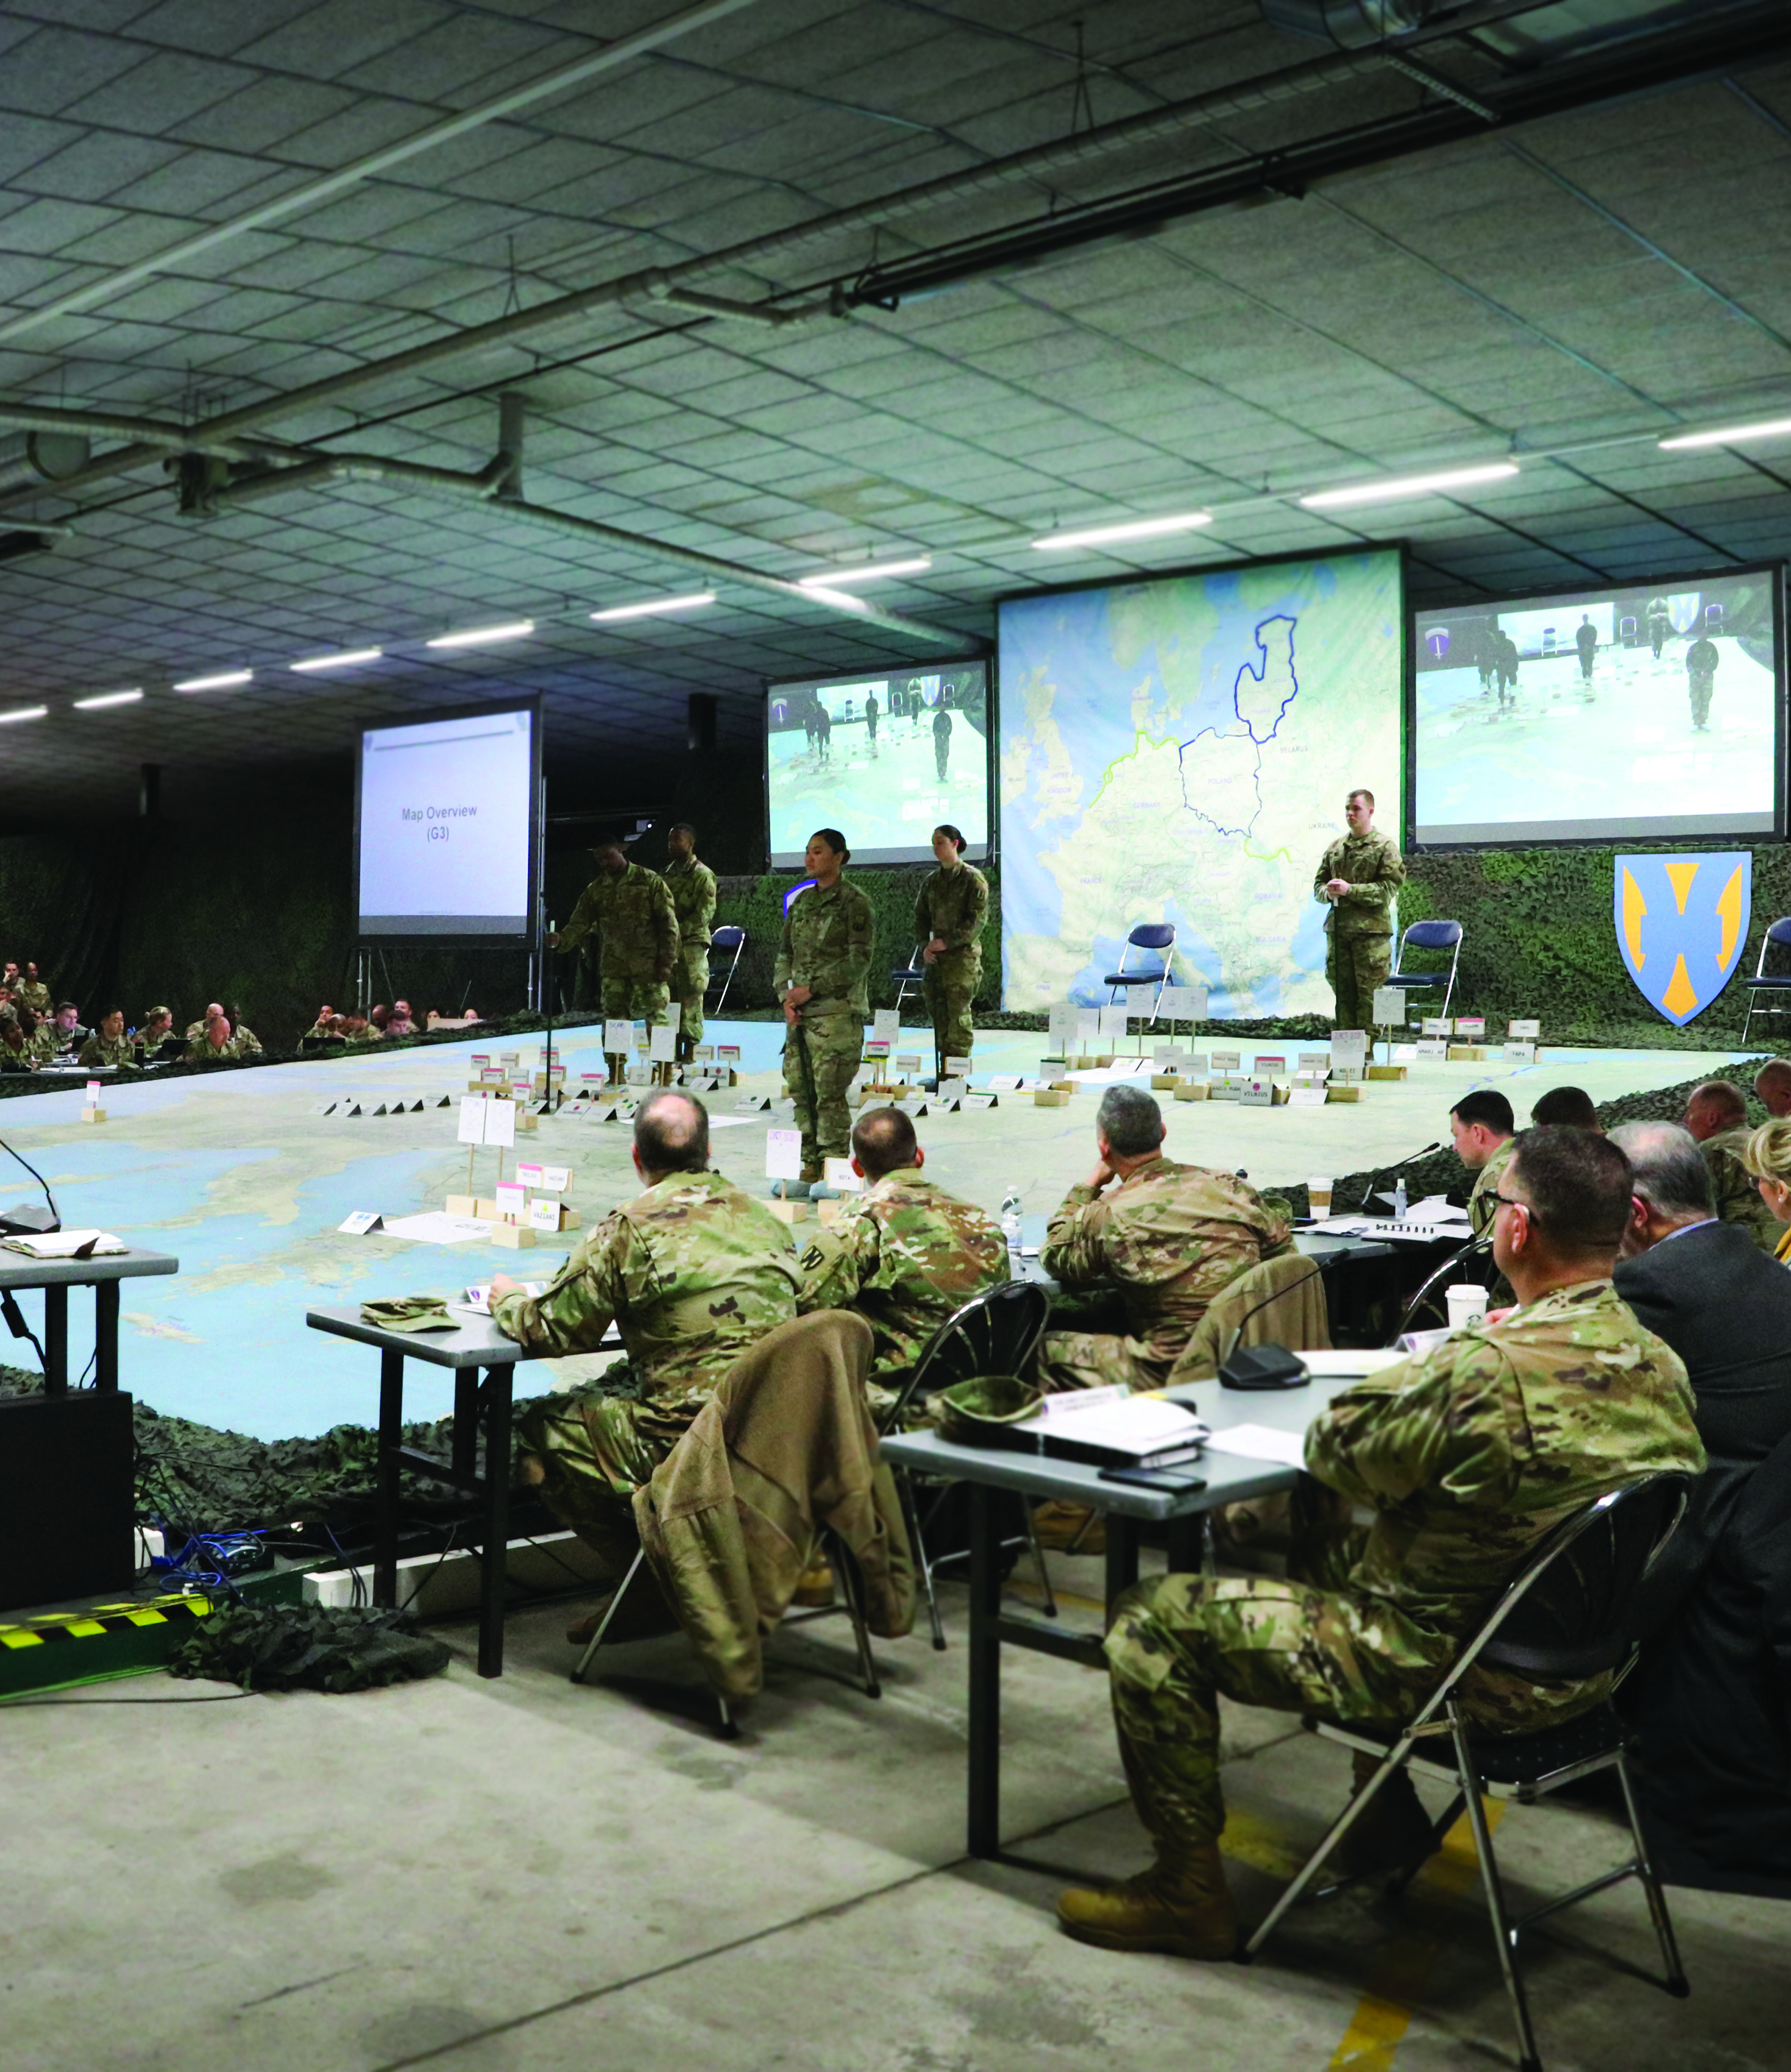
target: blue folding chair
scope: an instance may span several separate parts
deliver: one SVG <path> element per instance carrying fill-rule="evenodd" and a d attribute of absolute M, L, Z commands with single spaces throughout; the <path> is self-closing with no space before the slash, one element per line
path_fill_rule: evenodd
<path fill-rule="evenodd" d="M 1772 923 L 1762 939 L 1756 975 L 1748 981 L 1749 1001 L 1743 1033 L 1743 1046 L 1747 1044 L 1752 1013 L 1779 1014 L 1791 1013 L 1791 1005 L 1762 1005 L 1761 995 L 1769 1001 L 1776 997 L 1783 1001 L 1791 996 L 1791 973 L 1768 974 L 1765 968 L 1769 948 L 1775 945 L 1791 949 L 1791 917 L 1783 917 Z"/>
<path fill-rule="evenodd" d="M 1456 981 L 1463 929 L 1460 923 L 1451 920 L 1428 920 L 1412 923 L 1403 931 L 1393 970 L 1383 982 L 1386 986 L 1411 991 L 1444 987 L 1445 992 L 1440 1014 L 1447 1018 Z M 1406 972 L 1401 968 L 1408 948 L 1423 952 L 1450 951 L 1452 961 L 1447 972 Z"/>
<path fill-rule="evenodd" d="M 922 989 L 927 970 L 923 960 L 924 945 L 917 945 L 908 965 L 891 968 L 889 974 L 890 980 L 897 987 L 895 1005 L 898 1017 L 910 991 Z"/>
<path fill-rule="evenodd" d="M 721 975 L 721 992 L 713 1008 L 705 1010 L 720 1018 L 729 986 L 735 975 L 748 935 L 743 926 L 725 925 L 713 930 L 709 948 L 713 959 L 715 952 L 733 952 L 732 959 Z M 710 975 L 711 987 L 716 983 L 717 974 L 712 963 Z"/>
<path fill-rule="evenodd" d="M 1103 981 L 1110 986 L 1110 1005 L 1116 1001 L 1121 988 L 1128 989 L 1137 985 L 1156 985 L 1157 991 L 1149 1018 L 1155 1022 L 1163 990 L 1170 982 L 1172 956 L 1177 933 L 1174 923 L 1166 923 L 1139 924 L 1130 931 L 1121 956 L 1119 971 L 1106 975 Z M 1127 959 L 1134 948 L 1144 953 L 1156 952 L 1161 963 L 1128 970 Z"/>

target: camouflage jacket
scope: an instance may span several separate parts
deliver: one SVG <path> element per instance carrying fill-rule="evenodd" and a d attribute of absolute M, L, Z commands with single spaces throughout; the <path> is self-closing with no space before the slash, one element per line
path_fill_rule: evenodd
<path fill-rule="evenodd" d="M 1074 1186 L 1050 1219 L 1041 1258 L 1044 1270 L 1069 1289 L 1110 1281 L 1121 1291 L 1132 1334 L 1148 1345 L 1153 1357 L 1173 1362 L 1213 1300 L 1237 1276 L 1263 1260 L 1291 1250 L 1291 1217 L 1286 1202 L 1263 1196 L 1233 1174 L 1178 1164 L 1159 1155 L 1097 1198 L 1086 1184 Z"/>
<path fill-rule="evenodd" d="M 39 1020 L 35 1032 L 27 1041 L 27 1054 L 40 1063 L 51 1061 L 62 1055 L 70 1040 L 52 1020 Z"/>
<path fill-rule="evenodd" d="M 1760 1195 L 1756 1178 L 1748 1172 L 1740 1155 L 1748 1133 L 1744 1129 L 1724 1133 L 1700 1143 L 1699 1149 L 1711 1176 L 1716 1215 L 1720 1220 L 1745 1227 L 1760 1249 L 1773 1253 L 1784 1231 Z"/>
<path fill-rule="evenodd" d="M 1497 1211 L 1497 1198 L 1503 1177 L 1515 1153 L 1517 1139 L 1514 1136 L 1501 1143 L 1476 1174 L 1468 1206 L 1470 1223 L 1476 1235 L 1482 1233 L 1493 1220 Z"/>
<path fill-rule="evenodd" d="M 1348 834 L 1333 841 L 1325 850 L 1314 875 L 1314 898 L 1331 908 L 1325 922 L 1326 931 L 1344 935 L 1391 934 L 1393 927 L 1393 908 L 1399 889 L 1406 879 L 1406 866 L 1390 837 L 1372 829 L 1365 837 Z M 1323 886 L 1334 877 L 1347 880 L 1353 889 L 1332 903 Z"/>
<path fill-rule="evenodd" d="M 855 1309 L 869 1322 L 874 1334 L 873 1371 L 882 1381 L 906 1375 L 936 1330 L 975 1295 L 1009 1278 L 1005 1240 L 997 1224 L 982 1210 L 952 1197 L 911 1167 L 888 1174 L 857 1199 L 847 1202 L 836 1223 L 822 1228 L 802 1253 L 801 1312 L 831 1309 Z"/>
<path fill-rule="evenodd" d="M 88 1038 L 80 1051 L 77 1062 L 83 1067 L 93 1067 L 129 1066 L 134 1062 L 133 1039 L 123 1034 L 114 1042 L 96 1032 Z"/>
<path fill-rule="evenodd" d="M 594 1350 L 613 1318 L 641 1381 L 645 1420 L 673 1438 L 688 1424 L 733 1361 L 775 1326 L 795 1318 L 801 1276 L 788 1227 L 717 1172 L 670 1175 L 599 1221 L 539 1298 L 507 1295 L 492 1305 L 499 1328 L 538 1357 Z"/>
<path fill-rule="evenodd" d="M 969 865 L 961 863 L 955 868 L 939 866 L 923 882 L 916 902 L 914 926 L 915 939 L 923 945 L 935 937 L 943 939 L 947 952 L 971 951 L 980 962 L 983 932 L 989 902 L 988 882 L 982 873 Z"/>
<path fill-rule="evenodd" d="M 867 895 L 844 877 L 827 890 L 814 886 L 797 896 L 786 915 L 774 971 L 774 990 L 780 997 L 789 986 L 807 985 L 816 1008 L 837 1005 L 856 1010 L 861 1021 L 869 1018 L 868 976 L 875 939 L 873 909 Z"/>
<path fill-rule="evenodd" d="M 662 877 L 670 893 L 683 948 L 687 951 L 695 948 L 707 948 L 713 930 L 717 892 L 715 873 L 696 857 L 669 862 Z"/>
<path fill-rule="evenodd" d="M 558 947 L 562 953 L 577 949 L 594 930 L 601 940 L 600 971 L 603 978 L 652 980 L 668 975 L 677 961 L 680 948 L 678 915 L 665 878 L 642 865 L 631 863 L 622 874 L 613 878 L 600 874 L 586 886 L 560 937 Z"/>
<path fill-rule="evenodd" d="M 55 1003 L 47 985 L 40 981 L 22 980 L 14 988 L 14 999 L 31 1009 L 41 1020 L 47 1019 L 54 1013 Z"/>
<path fill-rule="evenodd" d="M 234 1032 L 221 1047 L 214 1048 L 203 1032 L 199 1037 L 188 1043 L 180 1062 L 191 1063 L 234 1062 L 260 1052 L 261 1047 L 251 1033 L 245 1038 Z"/>
<path fill-rule="evenodd" d="M 1404 1361 L 1343 1391 L 1308 1429 L 1304 1458 L 1310 1474 L 1376 1515 L 1347 1583 L 1350 1595 L 1385 1608 L 1378 1651 L 1419 1689 L 1432 1684 L 1527 1555 L 1555 1524 L 1630 1476 L 1663 1470 L 1697 1474 L 1705 1466 L 1686 1368 L 1669 1346 L 1640 1326 L 1606 1279 L 1552 1291 L 1497 1325 L 1472 1323 L 1432 1352 Z M 1575 1685 L 1537 1686 L 1512 1673 L 1473 1671 L 1464 1688 L 1476 1709 L 1494 1720 L 1539 1725 L 1581 1709 L 1603 1693 L 1608 1676 Z"/>

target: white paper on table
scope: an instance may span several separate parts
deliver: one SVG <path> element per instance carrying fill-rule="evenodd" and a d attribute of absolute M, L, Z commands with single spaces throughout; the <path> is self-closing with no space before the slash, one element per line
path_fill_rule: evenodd
<path fill-rule="evenodd" d="M 1072 1404 L 1050 1398 L 1051 1408 L 1023 1422 L 1021 1429 L 1048 1432 L 1141 1457 L 1180 1443 L 1193 1443 L 1206 1435 L 1205 1422 L 1183 1405 L 1158 1396 L 1139 1396 Z M 1082 1392 L 1064 1392 L 1065 1396 L 1081 1396 Z"/>
<path fill-rule="evenodd" d="M 47 1233 L 21 1233 L 0 1240 L 8 1248 L 37 1260 L 68 1259 L 92 1243 L 92 1256 L 116 1256 L 129 1249 L 117 1235 L 90 1227 Z"/>
<path fill-rule="evenodd" d="M 488 1147 L 511 1148 L 515 1144 L 516 1105 L 512 1101 L 494 1100 L 486 1104 L 485 1130 L 484 1141 Z"/>
<path fill-rule="evenodd" d="M 770 1128 L 766 1133 L 765 1177 L 774 1179 L 799 1180 L 801 1171 L 801 1135 L 799 1130 Z"/>
<path fill-rule="evenodd" d="M 1363 1378 L 1399 1363 L 1407 1356 L 1395 1348 L 1304 1350 L 1299 1356 L 1314 1379 L 1333 1379 Z"/>
<path fill-rule="evenodd" d="M 1255 1424 L 1244 1424 L 1213 1432 L 1206 1441 L 1209 1450 L 1247 1459 L 1271 1462 L 1295 1470 L 1304 1467 L 1304 1436 Z"/>
<path fill-rule="evenodd" d="M 1322 1234 L 1341 1236 L 1362 1234 L 1367 1228 L 1370 1219 L 1358 1215 L 1334 1216 L 1317 1219 L 1312 1227 L 1314 1230 Z"/>
<path fill-rule="evenodd" d="M 412 1241 L 446 1245 L 474 1241 L 484 1242 L 490 1240 L 491 1224 L 485 1219 L 454 1216 L 439 1210 L 385 1222 L 383 1234 Z"/>
<path fill-rule="evenodd" d="M 873 1039 L 892 1044 L 899 1038 L 899 1018 L 898 1010 L 893 1008 L 873 1010 Z"/>
<path fill-rule="evenodd" d="M 359 1211 L 351 1214 L 337 1228 L 343 1234 L 362 1235 L 377 1227 L 382 1227 L 382 1219 L 380 1212 L 373 1211 Z"/>
<path fill-rule="evenodd" d="M 1467 1211 L 1452 1203 L 1444 1194 L 1427 1197 L 1408 1208 L 1410 1219 L 1430 1222 L 1458 1222 L 1466 1224 L 1469 1220 Z"/>
<path fill-rule="evenodd" d="M 460 1102 L 458 1134 L 458 1141 L 471 1146 L 483 1145 L 486 1141 L 486 1111 L 491 1104 L 483 1096 L 462 1096 Z"/>

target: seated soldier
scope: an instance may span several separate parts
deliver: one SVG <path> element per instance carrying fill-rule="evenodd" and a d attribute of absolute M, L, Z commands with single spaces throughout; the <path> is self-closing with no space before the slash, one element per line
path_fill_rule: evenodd
<path fill-rule="evenodd" d="M 405 1036 L 420 1033 L 412 1018 L 409 1003 L 400 998 L 393 1003 L 385 1026 L 385 1033 L 388 1037 Z"/>
<path fill-rule="evenodd" d="M 233 1039 L 238 1046 L 239 1054 L 246 1055 L 262 1054 L 263 1048 L 257 1037 L 244 1018 L 240 1005 L 232 1003 L 228 1010 L 227 1019 L 231 1022 Z"/>
<path fill-rule="evenodd" d="M 1476 1175 L 1468 1205 L 1470 1223 L 1477 1236 L 1493 1219 L 1500 1181 L 1514 1149 L 1514 1116 L 1509 1099 L 1496 1091 L 1481 1088 L 1465 1095 L 1450 1111 L 1451 1133 L 1456 1151 L 1464 1167 Z"/>
<path fill-rule="evenodd" d="M 1571 1086 L 1553 1088 L 1538 1098 L 1531 1110 L 1531 1126 L 1564 1125 L 1597 1131 L 1600 1128 L 1593 1101 L 1584 1090 Z"/>
<path fill-rule="evenodd" d="M 330 1004 L 321 1005 L 313 1024 L 302 1034 L 299 1040 L 302 1044 L 306 1042 L 326 1038 L 330 1034 L 330 1025 L 335 1017 L 335 1010 Z"/>
<path fill-rule="evenodd" d="M 1616 1145 L 1579 1129 L 1542 1127 L 1521 1136 L 1494 1206 L 1493 1254 L 1519 1301 L 1499 1322 L 1473 1322 L 1444 1344 L 1344 1390 L 1313 1422 L 1305 1440 L 1306 1470 L 1330 1491 L 1376 1514 L 1366 1530 L 1345 1523 L 1333 1499 L 1307 1482 L 1296 1491 L 1295 1546 L 1287 1582 L 1173 1573 L 1135 1585 L 1119 1600 L 1106 1644 L 1119 1742 L 1134 1803 L 1156 1850 L 1156 1867 L 1110 1889 L 1066 1891 L 1058 1914 L 1072 1936 L 1104 1948 L 1231 1958 L 1237 1930 L 1217 1844 L 1223 1820 L 1218 1699 L 1392 1729 L 1413 1716 L 1484 1618 L 1493 1597 L 1555 1525 L 1634 1475 L 1666 1470 L 1696 1474 L 1705 1465 L 1684 1366 L 1669 1346 L 1640 1326 L 1611 1287 L 1611 1272 L 1630 1213 L 1632 1169 Z M 1526 1733 L 1562 1723 L 1607 1698 L 1610 1672 L 1563 1684 L 1477 1668 L 1459 1687 L 1469 1716 L 1500 1732 Z M 1345 1839 L 1341 1854 L 1350 1875 L 1406 1866 L 1429 1850 L 1432 1829 L 1407 1775 L 1384 1786 Z M 1378 1767 L 1374 1758 L 1357 1757 L 1358 1785 Z"/>
<path fill-rule="evenodd" d="M 639 1383 L 639 1400 L 600 1394 L 552 1395 L 536 1403 L 521 1420 L 523 1478 L 541 1484 L 548 1507 L 622 1577 L 639 1547 L 630 1501 L 692 1424 L 733 1362 L 774 1326 L 795 1318 L 801 1274 L 787 1226 L 709 1166 L 709 1118 L 702 1104 L 684 1093 L 663 1089 L 641 1103 L 634 1123 L 634 1164 L 646 1190 L 598 1222 L 540 1297 L 527 1297 L 506 1275 L 491 1281 L 491 1311 L 500 1330 L 539 1358 L 595 1350 L 614 1318 Z M 621 1609 L 627 1632 L 610 1628 L 617 1639 L 666 1629 L 669 1610 L 638 1577 Z M 606 1605 L 568 1633 L 575 1646 L 589 1640 Z"/>
<path fill-rule="evenodd" d="M 135 1040 L 144 1046 L 146 1059 L 153 1058 L 173 1034 L 173 1016 L 171 1009 L 165 1005 L 154 1005 L 147 1011 L 142 1026 L 137 1032 Z"/>
<path fill-rule="evenodd" d="M 1128 1335 L 1048 1332 L 1041 1345 L 1037 1378 L 1047 1391 L 1121 1383 L 1135 1388 L 1160 1388 L 1214 1298 L 1248 1268 L 1292 1249 L 1288 1204 L 1261 1195 L 1233 1174 L 1174 1163 L 1161 1152 L 1165 1128 L 1157 1102 L 1139 1087 L 1119 1083 L 1106 1089 L 1096 1116 L 1098 1161 L 1088 1182 L 1072 1187 L 1050 1220 L 1041 1260 L 1045 1270 L 1068 1289 L 1113 1284 L 1124 1301 Z M 1103 1190 L 1117 1180 L 1115 1192 L 1103 1200 Z"/>
<path fill-rule="evenodd" d="M 33 962 L 27 962 L 18 982 L 14 989 L 15 1000 L 30 1008 L 40 1021 L 48 1018 L 53 1011 L 52 997 L 47 985 L 40 979 L 37 965 Z"/>
<path fill-rule="evenodd" d="M 1773 1252 L 1782 1235 L 1742 1157 L 1748 1127 L 1746 1100 L 1740 1089 L 1731 1082 L 1717 1080 L 1699 1084 L 1687 1098 L 1682 1124 L 1698 1144 L 1711 1177 L 1718 1219 L 1744 1227 L 1760 1251 Z"/>
<path fill-rule="evenodd" d="M 134 1046 L 125 1033 L 124 1010 L 116 1006 L 105 1012 L 97 1030 L 87 1040 L 79 1052 L 78 1063 L 84 1067 L 127 1067 L 134 1063 Z"/>
<path fill-rule="evenodd" d="M 820 1230 L 802 1254 L 799 1310 L 855 1309 L 868 1320 L 873 1331 L 873 1377 L 885 1390 L 898 1390 L 934 1332 L 974 1296 L 1009 1277 L 1005 1239 L 986 1211 L 959 1200 L 922 1175 L 924 1157 L 910 1118 L 898 1108 L 883 1107 L 863 1114 L 852 1132 L 852 1170 L 869 1183 L 863 1195 L 844 1203 L 837 1222 Z"/>
<path fill-rule="evenodd" d="M 202 1036 L 189 1042 L 181 1060 L 185 1063 L 234 1062 L 260 1048 L 250 1038 L 250 1049 L 240 1046 L 229 1020 L 220 1011 L 208 1017 Z"/>
<path fill-rule="evenodd" d="M 0 1070 L 9 1071 L 27 1071 L 37 1070 L 38 1060 L 29 1041 L 35 1028 L 35 1018 L 27 1006 L 10 1005 L 0 1009 Z"/>
<path fill-rule="evenodd" d="M 224 1010 L 221 1002 L 208 1003 L 201 1018 L 187 1026 L 185 1033 L 186 1040 L 190 1043 L 203 1037 L 212 1018 L 224 1016 Z"/>

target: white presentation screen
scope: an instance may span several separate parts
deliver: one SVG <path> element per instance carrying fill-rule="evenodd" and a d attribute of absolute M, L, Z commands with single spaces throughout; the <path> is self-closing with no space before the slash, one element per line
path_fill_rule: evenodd
<path fill-rule="evenodd" d="M 1502 602 L 1494 598 L 1415 615 L 1411 823 L 1420 844 L 1529 842 L 1775 833 L 1783 828 L 1781 569 L 1774 567 Z"/>
<path fill-rule="evenodd" d="M 528 936 L 532 931 L 539 761 L 539 711 L 532 703 L 462 713 L 422 722 L 366 730 L 360 742 L 357 813 L 359 925 L 362 935 Z"/>
<path fill-rule="evenodd" d="M 1329 1013 L 1323 904 L 1313 897 L 1313 873 L 1329 842 L 1344 832 L 1345 793 L 1357 786 L 1375 792 L 1383 826 L 1398 834 L 1404 618 L 1401 555 L 1380 551 L 1272 562 L 1022 598 L 1001 606 L 1000 747 L 1004 1004 L 1010 1011 L 1105 1002 L 1130 930 L 1143 922 L 1174 924 L 1173 976 L 1209 988 L 1209 1013 L 1226 1018 Z"/>
<path fill-rule="evenodd" d="M 988 853 L 989 778 L 987 668 L 979 661 L 864 673 L 852 679 L 811 679 L 770 686 L 766 700 L 768 846 L 774 867 L 801 866 L 809 836 L 823 826 L 844 832 L 856 862 L 895 863 L 931 860 L 931 830 L 942 823 L 955 824 L 967 838 L 966 857 L 980 861 Z"/>

